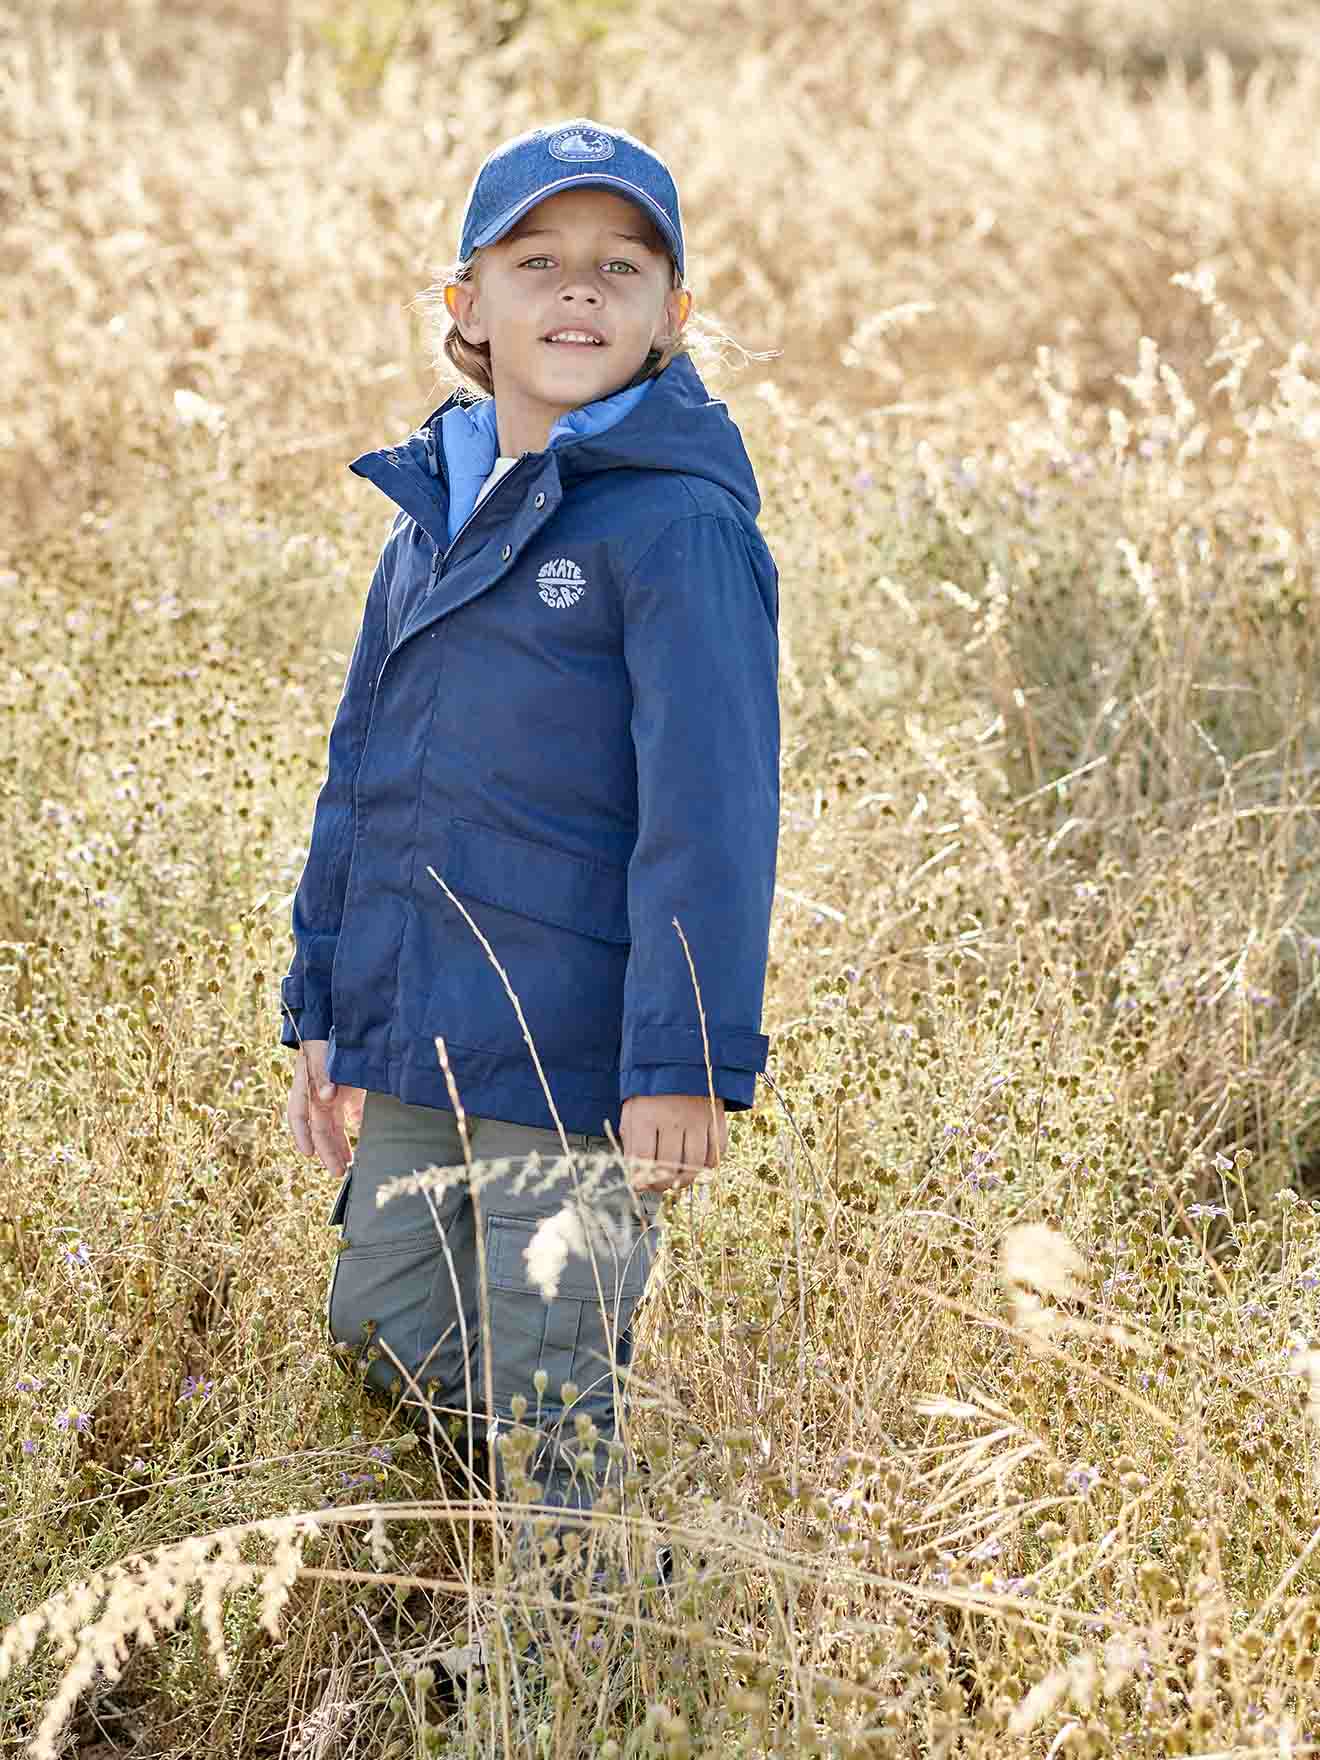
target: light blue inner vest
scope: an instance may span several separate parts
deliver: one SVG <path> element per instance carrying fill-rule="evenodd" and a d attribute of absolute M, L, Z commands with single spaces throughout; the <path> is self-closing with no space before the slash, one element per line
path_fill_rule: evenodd
<path fill-rule="evenodd" d="M 499 457 L 496 400 L 492 396 L 468 406 L 451 408 L 442 418 L 440 423 L 449 483 L 448 535 L 450 544 L 474 509 L 479 491 Z M 565 440 L 595 435 L 611 427 L 632 410 L 657 382 L 655 378 L 567 412 L 556 420 L 550 432 L 547 449 Z"/>

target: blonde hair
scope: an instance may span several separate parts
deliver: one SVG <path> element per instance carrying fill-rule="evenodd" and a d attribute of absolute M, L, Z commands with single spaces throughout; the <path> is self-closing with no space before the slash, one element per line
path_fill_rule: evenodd
<path fill-rule="evenodd" d="M 446 288 L 476 282 L 483 250 L 478 249 L 467 259 L 432 268 L 433 282 L 410 302 L 408 309 L 422 313 L 430 363 L 439 381 L 460 388 L 471 385 L 492 396 L 494 392 L 489 343 L 467 342 L 445 301 Z M 701 315 L 690 315 L 677 337 L 662 347 L 652 349 L 625 389 L 657 376 L 680 354 L 699 356 L 704 363 L 726 363 L 725 344 L 741 353 L 745 361 L 771 359 L 782 350 L 753 353 L 745 349 L 715 323 Z M 683 288 L 683 280 L 672 253 L 668 251 L 658 230 L 651 224 L 653 247 L 665 253 L 669 265 L 671 290 Z"/>

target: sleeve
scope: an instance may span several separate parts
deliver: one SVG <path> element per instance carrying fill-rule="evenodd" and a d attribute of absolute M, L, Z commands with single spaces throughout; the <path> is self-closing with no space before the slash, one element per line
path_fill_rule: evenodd
<path fill-rule="evenodd" d="M 388 648 L 387 597 L 397 520 L 376 564 L 329 739 L 326 773 L 315 803 L 310 846 L 292 906 L 293 957 L 281 984 L 282 1044 L 295 1049 L 303 1039 L 327 1039 L 331 1025 L 331 976 L 341 921 L 354 833 L 354 786 L 363 751 L 375 685 Z"/>
<path fill-rule="evenodd" d="M 671 523 L 644 555 L 624 585 L 625 655 L 633 696 L 631 727 L 637 767 L 638 834 L 627 874 L 631 946 L 626 972 L 621 1054 L 621 1095 L 708 1092 L 700 1015 L 686 956 L 672 921 L 680 922 L 690 950 L 705 1019 L 714 1091 L 734 1111 L 754 1103 L 756 1074 L 765 1068 L 769 1040 L 759 1031 L 777 856 L 779 799 L 778 574 L 768 549 L 731 517 L 699 513 Z"/>

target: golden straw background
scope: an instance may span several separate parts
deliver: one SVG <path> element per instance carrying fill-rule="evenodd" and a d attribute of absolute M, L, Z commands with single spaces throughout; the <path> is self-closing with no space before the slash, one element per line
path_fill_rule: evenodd
<path fill-rule="evenodd" d="M 1295 1754 L 1320 1750 L 1320 1051 L 1320 708 L 1318 251 L 1320 8 L 1309 0 L 957 0 L 655 1 L 295 0 L 0 0 L 0 1046 L 0 1752 L 161 1760 L 511 1755 L 529 1760 Z M 412 300 L 451 255 L 475 165 L 509 133 L 574 113 L 609 119 L 656 145 L 679 178 L 697 318 L 740 344 L 698 362 L 748 441 L 782 585 L 783 835 L 766 1009 L 771 1077 L 721 1169 L 672 1210 L 645 1316 L 632 1435 L 649 1468 L 568 1547 L 517 1574 L 493 1544 L 490 1506 L 447 1501 L 427 1454 L 332 1361 L 322 1310 L 334 1244 L 327 1179 L 288 1139 L 276 993 L 331 714 L 390 506 L 344 468 L 362 449 L 402 439 L 443 397 Z M 641 1557 L 666 1534 L 677 1554 L 673 1591 L 590 1585 L 603 1560 Z M 494 1632 L 486 1677 L 448 1700 L 431 1651 Z M 536 1607 L 540 1662 L 519 1655 Z"/>

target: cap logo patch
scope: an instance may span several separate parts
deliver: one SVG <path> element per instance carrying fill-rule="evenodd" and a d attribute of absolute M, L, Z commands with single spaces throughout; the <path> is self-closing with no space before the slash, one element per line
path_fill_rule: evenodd
<path fill-rule="evenodd" d="M 615 147 L 610 137 L 600 130 L 575 128 L 562 129 L 549 138 L 547 146 L 551 155 L 565 162 L 599 161 L 614 156 Z"/>
<path fill-rule="evenodd" d="M 570 559 L 560 558 L 543 563 L 538 572 L 538 594 L 544 603 L 553 608 L 565 608 L 576 603 L 584 593 L 586 584 L 579 566 Z"/>

